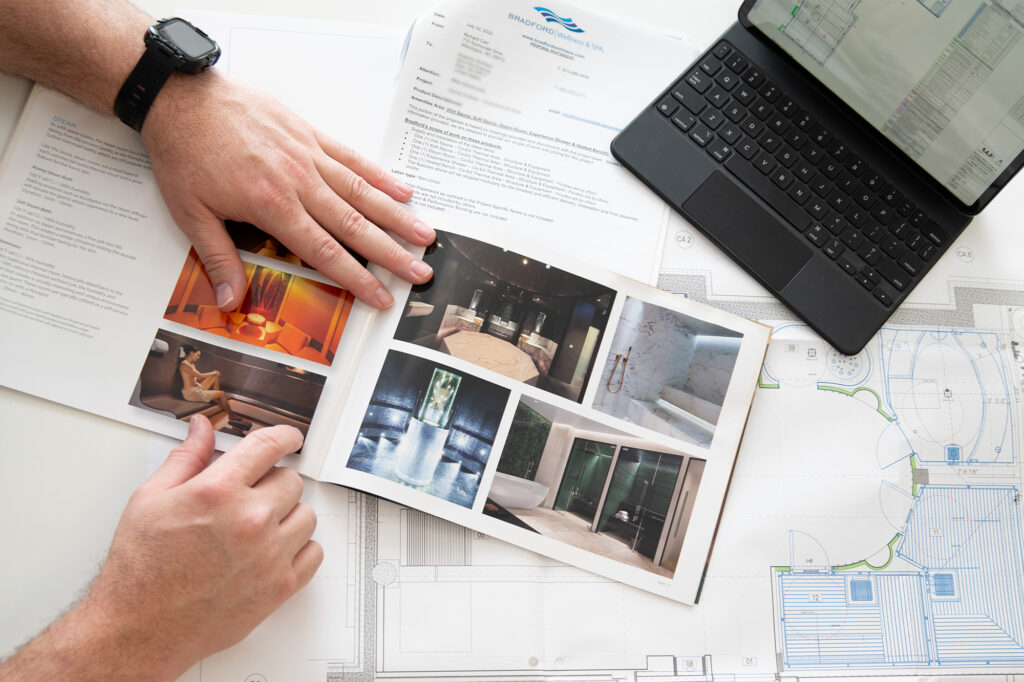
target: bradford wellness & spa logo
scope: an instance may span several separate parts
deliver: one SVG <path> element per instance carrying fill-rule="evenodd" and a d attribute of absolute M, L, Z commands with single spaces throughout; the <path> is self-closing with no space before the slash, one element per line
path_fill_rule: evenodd
<path fill-rule="evenodd" d="M 533 8 L 549 22 L 557 24 L 561 26 L 568 31 L 575 33 L 582 33 L 585 31 L 577 25 L 571 18 L 562 18 L 549 9 L 539 6 Z"/>

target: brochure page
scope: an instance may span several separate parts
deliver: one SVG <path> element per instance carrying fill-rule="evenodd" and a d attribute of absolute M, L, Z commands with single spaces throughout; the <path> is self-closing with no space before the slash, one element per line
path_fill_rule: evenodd
<path fill-rule="evenodd" d="M 484 230 L 462 227 L 438 232 L 438 240 L 423 256 L 436 272 L 432 282 L 412 288 L 404 302 L 374 323 L 346 410 L 320 478 L 382 496 L 577 566 L 686 603 L 695 601 L 770 334 L 770 328 L 596 269 L 527 243 L 523 236 L 487 244 Z"/>
<path fill-rule="evenodd" d="M 696 53 L 682 40 L 564 3 L 559 6 L 560 16 L 528 2 L 499 3 L 458 0 L 444 3 L 415 24 L 392 108 L 380 162 L 416 189 L 415 203 L 432 225 L 455 219 L 489 228 L 492 235 L 523 232 L 537 242 L 555 242 L 562 251 L 606 269 L 649 283 L 654 282 L 668 211 L 666 206 L 614 160 L 609 151 L 610 140 L 635 114 L 636 102 L 649 101 Z"/>

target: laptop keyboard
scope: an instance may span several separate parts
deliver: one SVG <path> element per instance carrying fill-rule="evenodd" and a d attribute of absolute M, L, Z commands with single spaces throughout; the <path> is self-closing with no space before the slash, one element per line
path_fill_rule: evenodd
<path fill-rule="evenodd" d="M 788 221 L 801 234 L 887 308 L 892 306 L 922 277 L 927 264 L 946 248 L 949 238 L 939 225 L 855 153 L 841 138 L 838 131 L 821 124 L 734 47 L 723 40 L 700 59 L 655 106 L 686 137 L 699 146 Z"/>

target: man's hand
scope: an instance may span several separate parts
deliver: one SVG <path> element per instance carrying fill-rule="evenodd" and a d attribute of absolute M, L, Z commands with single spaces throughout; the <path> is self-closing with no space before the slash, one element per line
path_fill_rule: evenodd
<path fill-rule="evenodd" d="M 160 469 L 132 495 L 116 530 L 107 561 L 83 602 L 0 668 L 2 679 L 102 679 L 106 680 L 175 679 L 198 660 L 240 641 L 273 610 L 310 581 L 323 559 L 322 547 L 310 539 L 317 521 L 313 509 L 299 502 L 303 482 L 293 470 L 273 466 L 301 445 L 302 435 L 293 427 L 279 426 L 256 430 L 209 467 L 214 443 L 212 427 L 204 416 L 193 417 L 188 438 L 172 452 Z"/>
<path fill-rule="evenodd" d="M 173 75 L 158 96 L 141 131 L 160 189 L 176 223 L 189 236 L 215 287 L 219 307 L 230 310 L 238 306 L 246 284 L 242 263 L 222 222 L 226 219 L 248 222 L 275 236 L 290 250 L 363 301 L 380 309 L 393 304 L 391 293 L 340 244 L 412 283 L 426 282 L 432 275 L 430 267 L 401 247 L 391 234 L 419 247 L 434 241 L 434 231 L 398 204 L 412 197 L 412 190 L 346 146 L 322 134 L 271 97 L 213 71 L 195 76 Z"/>

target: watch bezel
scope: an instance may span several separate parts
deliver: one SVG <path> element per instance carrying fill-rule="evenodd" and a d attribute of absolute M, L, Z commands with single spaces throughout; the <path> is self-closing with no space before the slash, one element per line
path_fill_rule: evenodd
<path fill-rule="evenodd" d="M 186 20 L 178 17 L 159 20 L 148 27 L 145 39 L 146 46 L 155 45 L 175 60 L 175 68 L 180 71 L 192 74 L 198 73 L 211 67 L 219 59 L 221 52 L 219 45 L 203 31 Z M 172 39 L 161 32 L 165 27 L 177 23 L 183 25 L 210 44 L 211 48 L 197 56 L 193 56 L 185 51 Z"/>

